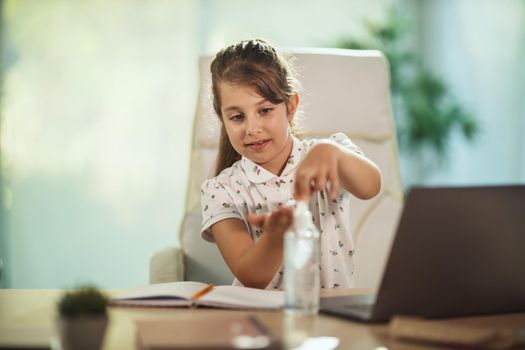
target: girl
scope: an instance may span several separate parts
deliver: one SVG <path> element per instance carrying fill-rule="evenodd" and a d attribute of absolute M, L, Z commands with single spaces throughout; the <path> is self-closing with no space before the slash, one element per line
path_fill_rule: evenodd
<path fill-rule="evenodd" d="M 379 192 L 381 180 L 378 168 L 343 134 L 336 134 L 325 140 L 300 141 L 293 136 L 292 128 L 294 116 L 299 103 L 299 96 L 294 86 L 294 80 L 286 62 L 271 45 L 262 40 L 246 40 L 221 50 L 211 63 L 213 106 L 221 122 L 221 133 L 216 176 L 204 182 L 201 188 L 202 220 L 202 237 L 209 241 L 215 241 L 228 266 L 236 278 L 233 284 L 259 288 L 282 288 L 283 235 L 292 223 L 292 209 L 279 206 L 291 199 L 308 200 L 313 219 L 321 234 L 321 284 L 322 288 L 352 287 L 354 268 L 353 258 L 354 246 L 349 227 L 349 193 L 361 199 L 371 198 Z"/>

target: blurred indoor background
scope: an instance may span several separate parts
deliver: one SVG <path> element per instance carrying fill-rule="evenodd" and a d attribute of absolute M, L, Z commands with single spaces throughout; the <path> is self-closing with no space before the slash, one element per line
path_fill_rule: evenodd
<path fill-rule="evenodd" d="M 383 50 L 391 62 L 394 112 L 398 126 L 402 174 L 405 188 L 417 185 L 525 183 L 525 0 L 360 0 L 259 0 L 178 0 L 174 1 L 106 0 L 74 1 L 0 0 L 1 22 L 0 179 L 1 183 L 0 252 L 1 287 L 13 288 L 62 288 L 88 282 L 107 288 L 129 287 L 148 283 L 148 259 L 153 252 L 169 245 L 178 245 L 177 236 L 185 198 L 193 117 L 197 94 L 197 58 L 203 54 L 212 54 L 222 47 L 242 39 L 261 37 L 282 48 L 307 47 L 375 48 Z"/>

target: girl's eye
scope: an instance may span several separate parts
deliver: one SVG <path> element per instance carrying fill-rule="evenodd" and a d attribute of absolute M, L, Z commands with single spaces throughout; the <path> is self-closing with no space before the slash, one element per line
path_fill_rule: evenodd
<path fill-rule="evenodd" d="M 273 109 L 274 108 L 264 108 L 260 110 L 260 114 L 265 115 L 270 113 Z"/>
<path fill-rule="evenodd" d="M 238 114 L 231 116 L 229 119 L 233 121 L 238 121 L 242 120 L 242 116 L 241 114 Z"/>

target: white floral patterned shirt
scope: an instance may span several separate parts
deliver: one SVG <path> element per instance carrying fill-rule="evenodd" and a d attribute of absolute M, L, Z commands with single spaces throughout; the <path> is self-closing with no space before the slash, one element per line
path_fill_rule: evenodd
<path fill-rule="evenodd" d="M 281 175 L 277 176 L 244 157 L 215 177 L 205 181 L 201 187 L 202 224 L 201 236 L 212 243 L 211 225 L 228 218 L 236 218 L 243 221 L 251 238 L 255 241 L 263 234 L 262 230 L 246 222 L 246 215 L 268 212 L 276 205 L 283 204 L 293 198 L 293 183 L 297 165 L 319 140 L 299 140 L 294 138 L 291 154 Z M 330 200 L 326 190 L 313 195 L 309 205 L 313 220 L 320 233 L 321 267 L 321 288 L 353 288 L 354 263 L 353 259 L 354 249 L 353 239 L 349 226 L 349 193 L 339 185 L 336 201 Z M 361 150 L 344 134 L 338 133 L 331 136 L 331 140 L 362 155 Z M 265 289 L 283 289 L 282 266 Z M 233 285 L 242 285 L 236 278 Z"/>

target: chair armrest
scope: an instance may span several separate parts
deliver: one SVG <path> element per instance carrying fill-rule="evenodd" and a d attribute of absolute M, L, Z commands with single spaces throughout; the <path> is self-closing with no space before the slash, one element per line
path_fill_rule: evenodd
<path fill-rule="evenodd" d="M 179 281 L 184 281 L 184 273 L 183 252 L 180 248 L 174 247 L 167 247 L 165 249 L 155 252 L 150 259 L 149 268 L 149 284 Z"/>

